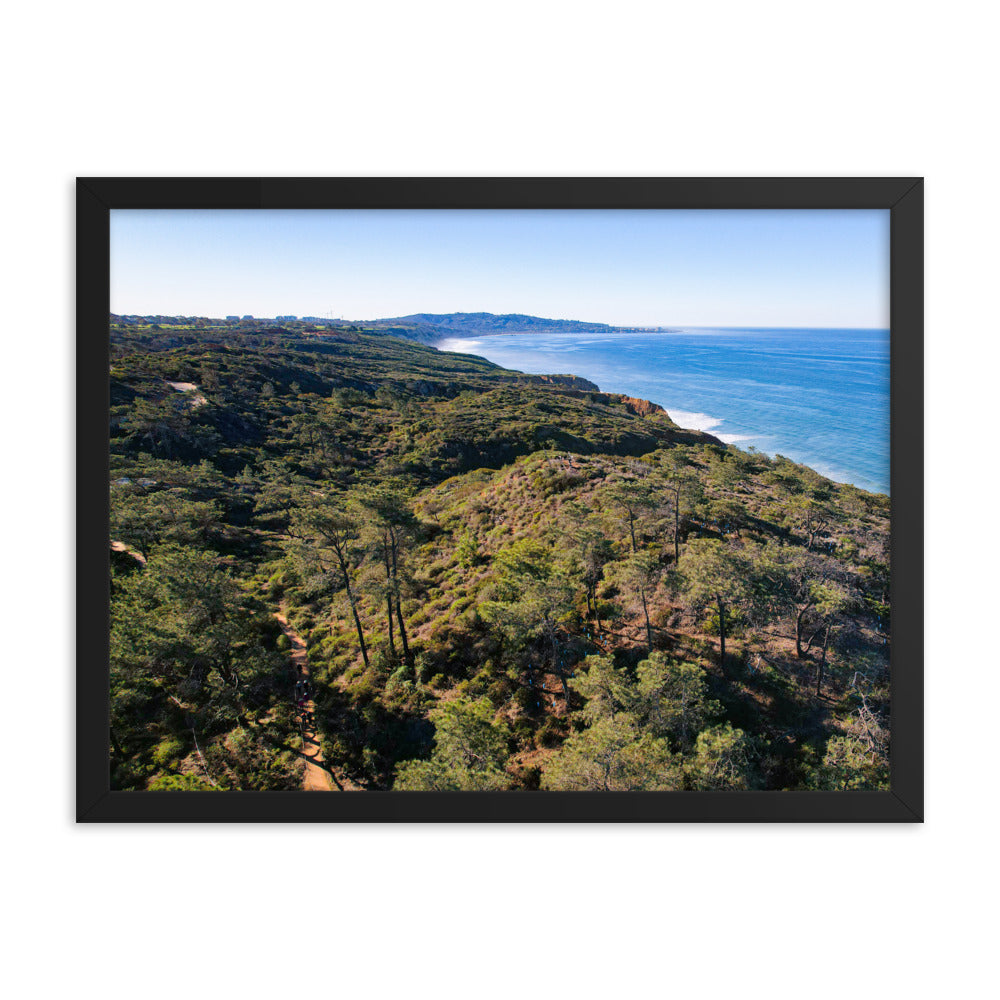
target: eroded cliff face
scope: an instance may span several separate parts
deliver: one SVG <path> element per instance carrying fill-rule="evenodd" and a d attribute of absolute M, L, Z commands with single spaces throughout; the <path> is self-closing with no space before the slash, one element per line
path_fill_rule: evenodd
<path fill-rule="evenodd" d="M 718 438 L 704 431 L 683 428 L 674 421 L 663 407 L 648 400 L 631 397 L 621 394 L 605 394 L 623 405 L 627 412 L 635 416 L 655 419 L 658 423 L 665 424 L 671 429 L 672 438 L 675 443 L 696 445 L 703 444 L 709 444 L 723 446 L 723 442 Z"/>
<path fill-rule="evenodd" d="M 626 409 L 631 413 L 637 416 L 647 417 L 655 415 L 660 415 L 669 420 L 669 416 L 662 406 L 656 404 L 644 399 L 634 398 L 619 394 L 612 394 L 623 403 Z"/>

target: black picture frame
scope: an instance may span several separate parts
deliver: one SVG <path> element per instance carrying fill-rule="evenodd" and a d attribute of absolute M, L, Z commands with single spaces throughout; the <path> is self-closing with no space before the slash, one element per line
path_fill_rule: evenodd
<path fill-rule="evenodd" d="M 923 179 L 911 178 L 78 178 L 76 195 L 77 303 L 77 612 L 76 817 L 78 822 L 652 822 L 793 822 L 816 821 L 923 822 Z M 108 416 L 109 410 L 110 210 L 130 208 L 269 209 L 451 208 L 788 209 L 858 208 L 890 210 L 891 238 L 891 717 L 891 790 L 887 792 L 393 792 L 317 795 L 301 792 L 111 792 L 109 764 Z"/>

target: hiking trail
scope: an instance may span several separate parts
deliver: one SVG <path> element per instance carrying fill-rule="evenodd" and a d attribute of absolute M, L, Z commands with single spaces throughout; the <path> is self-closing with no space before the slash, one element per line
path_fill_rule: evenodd
<path fill-rule="evenodd" d="M 315 727 L 315 707 L 311 695 L 305 703 L 305 710 L 310 720 L 303 732 L 303 747 L 301 755 L 305 758 L 306 764 L 302 787 L 304 791 L 313 791 L 356 790 L 356 786 L 346 779 L 337 777 L 324 762 L 321 748 Z M 298 668 L 302 677 L 308 681 L 310 676 L 306 645 L 304 641 L 291 625 L 283 612 L 274 612 L 274 616 L 291 645 L 290 656 L 293 665 Z"/>

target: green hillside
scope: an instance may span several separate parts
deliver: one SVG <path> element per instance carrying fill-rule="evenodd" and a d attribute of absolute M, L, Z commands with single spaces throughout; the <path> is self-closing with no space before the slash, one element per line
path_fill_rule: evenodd
<path fill-rule="evenodd" d="M 296 680 L 278 610 L 306 643 L 322 758 L 339 785 L 363 789 L 527 789 L 886 788 L 888 780 L 888 498 L 829 482 L 805 466 L 726 446 L 707 434 L 679 429 L 659 407 L 607 393 L 572 375 L 534 377 L 388 335 L 384 328 L 315 329 L 304 323 L 119 322 L 111 324 L 112 787 L 134 789 L 293 789 L 303 786 L 303 731 L 292 693 Z"/>
<path fill-rule="evenodd" d="M 610 333 L 614 328 L 606 324 L 559 319 L 550 319 L 522 314 L 497 314 L 482 312 L 439 314 L 419 313 L 393 319 L 378 320 L 379 325 L 396 324 L 432 329 L 440 336 L 510 333 Z"/>

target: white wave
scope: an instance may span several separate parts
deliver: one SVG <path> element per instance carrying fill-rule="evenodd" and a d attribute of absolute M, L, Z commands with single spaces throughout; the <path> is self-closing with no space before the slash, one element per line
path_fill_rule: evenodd
<path fill-rule="evenodd" d="M 475 339 L 447 338 L 440 341 L 439 345 L 440 349 L 448 352 L 463 353 L 475 353 L 475 348 L 482 347 L 482 341 Z"/>
<path fill-rule="evenodd" d="M 665 407 L 671 419 L 682 428 L 709 432 L 723 422 L 723 418 L 714 417 L 704 413 L 691 412 L 674 409 L 670 407 Z"/>
<path fill-rule="evenodd" d="M 731 444 L 743 441 L 756 440 L 759 438 L 755 435 L 737 434 L 731 434 L 715 432 L 713 435 L 724 443 Z"/>

